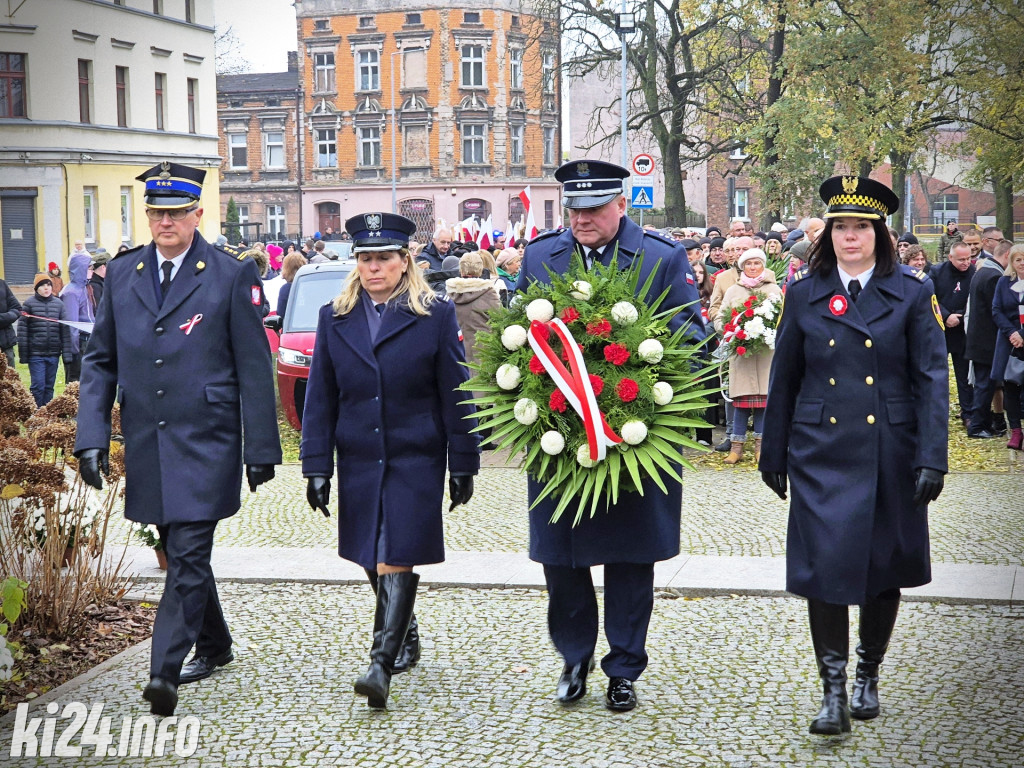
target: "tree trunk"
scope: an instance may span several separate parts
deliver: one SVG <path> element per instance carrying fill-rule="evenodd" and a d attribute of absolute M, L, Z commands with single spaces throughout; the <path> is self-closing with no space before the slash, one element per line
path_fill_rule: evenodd
<path fill-rule="evenodd" d="M 1013 176 L 1004 178 L 992 178 L 995 200 L 996 224 L 1002 231 L 1005 238 L 1013 240 Z"/>
<path fill-rule="evenodd" d="M 775 28 L 772 34 L 768 84 L 765 109 L 766 113 L 782 97 L 782 79 L 781 62 L 785 47 L 785 31 L 787 19 L 784 2 L 779 2 L 776 15 Z M 768 176 L 772 176 L 770 169 L 778 164 L 778 153 L 775 140 L 776 129 L 767 131 L 764 143 L 764 155 L 762 163 L 768 172 Z M 774 222 L 781 221 L 782 216 L 777 194 L 770 200 L 765 201 L 768 207 L 764 208 L 761 213 L 762 226 L 766 232 Z"/>
<path fill-rule="evenodd" d="M 892 217 L 892 226 L 901 233 L 908 230 L 913 216 L 908 216 L 909 210 L 907 206 L 909 202 L 905 197 L 906 184 L 910 155 L 894 152 L 890 154 L 891 160 L 892 189 L 901 202 L 900 208 Z"/>
<path fill-rule="evenodd" d="M 678 140 L 669 137 L 660 148 L 664 168 L 665 198 L 664 204 L 667 224 L 671 226 L 686 226 L 686 200 L 682 180 L 682 171 L 680 157 L 680 145 Z"/>

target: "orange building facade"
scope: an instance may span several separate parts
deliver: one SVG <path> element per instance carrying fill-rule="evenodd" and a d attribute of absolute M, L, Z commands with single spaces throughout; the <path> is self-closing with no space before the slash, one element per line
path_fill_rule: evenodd
<path fill-rule="evenodd" d="M 347 218 L 362 212 L 394 210 L 417 221 L 417 238 L 426 242 L 440 221 L 451 224 L 474 215 L 502 230 L 519 220 L 523 208 L 518 194 L 529 184 L 536 223 L 544 229 L 560 223 L 558 188 L 551 175 L 561 160 L 559 71 L 560 55 L 557 20 L 526 14 L 524 3 L 463 4 L 458 7 L 434 1 L 412 3 L 382 2 L 373 10 L 357 0 L 299 0 L 297 4 L 299 82 L 303 93 L 302 124 L 298 126 L 302 174 L 301 211 L 304 232 L 339 230 Z"/>

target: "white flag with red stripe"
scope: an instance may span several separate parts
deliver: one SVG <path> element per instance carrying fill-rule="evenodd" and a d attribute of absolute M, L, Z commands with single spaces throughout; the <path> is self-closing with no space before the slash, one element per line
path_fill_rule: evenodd
<path fill-rule="evenodd" d="M 532 205 L 531 192 L 531 187 L 527 186 L 523 191 L 519 193 L 519 197 L 524 206 L 526 218 L 525 229 L 523 235 L 527 240 L 533 239 L 539 232 L 535 222 L 535 218 Z"/>

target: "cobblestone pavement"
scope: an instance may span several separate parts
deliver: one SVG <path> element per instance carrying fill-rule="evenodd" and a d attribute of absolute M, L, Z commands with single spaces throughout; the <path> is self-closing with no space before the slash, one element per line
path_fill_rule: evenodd
<path fill-rule="evenodd" d="M 396 677 L 388 712 L 373 712 L 351 690 L 351 681 L 365 669 L 373 599 L 367 586 L 223 584 L 220 592 L 236 638 L 236 661 L 210 679 L 182 688 L 177 715 L 201 718 L 199 748 L 193 757 L 10 758 L 11 720 L 0 725 L 1 764 L 13 767 L 115 766 L 159 768 L 166 766 L 329 766 L 464 768 L 672 768 L 676 766 L 890 768 L 1019 768 L 1024 762 L 1024 677 L 1020 641 L 1024 609 L 911 602 L 903 606 L 891 649 L 882 670 L 882 717 L 855 725 L 846 737 L 814 737 L 806 731 L 820 697 L 802 601 L 792 598 L 680 598 L 659 594 L 649 634 L 650 666 L 637 686 L 641 706 L 630 714 L 609 713 L 603 706 L 604 675 L 596 669 L 586 699 L 568 708 L 554 701 L 554 684 L 561 667 L 545 635 L 546 596 L 538 591 L 450 589 L 421 590 L 417 606 L 425 643 L 423 661 L 412 672 Z M 148 647 L 144 647 L 59 697 L 59 702 L 105 703 L 116 745 L 123 717 L 147 714 L 139 695 L 148 675 Z M 44 704 L 35 703 L 29 715 L 44 715 Z M 69 721 L 58 720 L 57 737 Z"/>
<path fill-rule="evenodd" d="M 783 557 L 788 507 L 766 488 L 755 471 L 702 469 L 684 474 L 682 550 L 694 555 Z M 933 562 L 1009 565 L 1024 565 L 1024 505 L 1021 501 L 1024 475 L 969 473 L 949 475 L 942 495 L 930 508 Z M 253 494 L 243 491 L 243 510 L 218 526 L 216 545 L 336 548 L 336 523 L 309 509 L 305 501 L 305 485 L 299 465 L 279 466 L 276 479 Z M 518 469 L 485 465 L 477 479 L 475 495 L 469 505 L 446 515 L 446 546 L 451 551 L 522 552 L 527 547 L 526 478 Z M 113 521 L 114 541 L 126 541 L 128 527 L 121 518 Z"/>

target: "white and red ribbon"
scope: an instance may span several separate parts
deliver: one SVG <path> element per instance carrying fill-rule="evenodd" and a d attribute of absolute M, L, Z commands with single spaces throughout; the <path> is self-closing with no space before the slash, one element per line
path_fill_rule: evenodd
<path fill-rule="evenodd" d="M 561 342 L 566 352 L 569 365 L 568 370 L 547 340 L 537 332 L 537 328 L 545 324 L 533 320 L 527 334 L 529 343 L 544 367 L 568 402 L 582 419 L 587 436 L 590 458 L 594 461 L 602 461 L 606 455 L 606 448 L 622 442 L 607 423 L 599 408 L 580 347 L 565 324 L 557 317 L 546 324 Z"/>
<path fill-rule="evenodd" d="M 190 334 L 194 327 L 203 319 L 203 315 L 200 313 L 195 315 L 187 321 L 179 326 L 180 330 L 184 331 L 186 336 Z"/>

